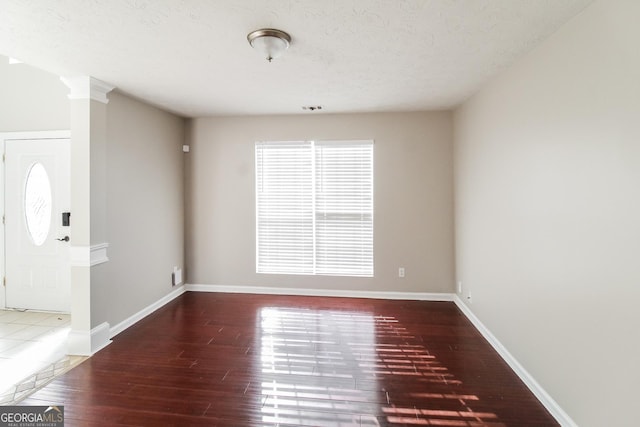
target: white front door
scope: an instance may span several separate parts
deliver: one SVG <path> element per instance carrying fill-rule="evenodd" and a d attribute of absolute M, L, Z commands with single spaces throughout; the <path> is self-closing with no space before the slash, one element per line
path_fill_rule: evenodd
<path fill-rule="evenodd" d="M 29 140 L 5 140 L 5 248 L 6 270 L 5 305 L 10 308 L 16 308 L 70 312 L 70 261 L 69 248 L 70 224 L 63 223 L 63 214 L 70 211 L 70 139 L 33 139 Z"/>

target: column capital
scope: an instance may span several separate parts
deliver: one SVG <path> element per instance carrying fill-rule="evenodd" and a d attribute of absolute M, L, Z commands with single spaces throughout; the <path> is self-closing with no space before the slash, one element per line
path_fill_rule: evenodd
<path fill-rule="evenodd" d="M 68 97 L 70 99 L 92 99 L 107 104 L 109 100 L 108 99 L 107 94 L 116 87 L 89 76 L 83 76 L 63 77 L 65 76 L 59 78 L 70 90 Z"/>

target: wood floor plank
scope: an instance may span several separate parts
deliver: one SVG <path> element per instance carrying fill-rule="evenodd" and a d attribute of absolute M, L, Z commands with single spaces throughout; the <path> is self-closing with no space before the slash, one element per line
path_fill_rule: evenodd
<path fill-rule="evenodd" d="M 111 345 L 24 400 L 22 404 L 64 404 L 67 426 L 189 426 L 407 426 L 430 425 L 473 426 L 555 426 L 556 422 L 452 302 L 436 302 L 234 294 L 192 293 L 186 293 L 117 336 Z"/>

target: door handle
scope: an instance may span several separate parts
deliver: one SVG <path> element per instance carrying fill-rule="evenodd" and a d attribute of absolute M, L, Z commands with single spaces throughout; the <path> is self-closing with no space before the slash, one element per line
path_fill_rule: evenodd
<path fill-rule="evenodd" d="M 64 238 L 58 238 L 55 240 L 62 241 L 68 242 L 70 240 L 69 236 L 65 236 Z"/>

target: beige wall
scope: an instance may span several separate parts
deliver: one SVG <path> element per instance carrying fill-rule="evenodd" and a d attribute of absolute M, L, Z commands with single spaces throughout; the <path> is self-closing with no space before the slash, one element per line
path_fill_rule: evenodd
<path fill-rule="evenodd" d="M 68 96 L 68 89 L 57 76 L 25 64 L 19 64 L 9 65 L 7 57 L 0 55 L 0 132 L 55 130 L 68 130 L 70 126 L 70 108 Z"/>
<path fill-rule="evenodd" d="M 521 61 L 493 81 L 455 113 L 455 149 L 457 278 L 463 281 L 465 299 L 471 292 L 473 311 L 546 390 L 580 426 L 625 426 L 638 425 L 632 409 L 637 405 L 640 352 L 640 310 L 636 307 L 640 296 L 640 70 L 639 30 L 640 2 L 629 0 L 596 2 Z"/>
<path fill-rule="evenodd" d="M 200 284 L 290 287 L 295 288 L 401 292 L 453 292 L 453 243 L 451 114 L 444 112 L 431 113 L 245 117 L 241 118 L 202 118 L 191 121 L 191 151 L 188 155 L 188 194 L 187 236 L 188 282 Z M 273 275 L 255 274 L 255 201 L 254 142 L 258 140 L 293 140 L 298 139 L 374 139 L 374 179 L 375 226 L 374 239 L 374 278 L 352 278 Z M 398 267 L 406 267 L 406 276 L 403 280 L 397 277 Z"/>
<path fill-rule="evenodd" d="M 176 116 L 130 98 L 117 92 L 111 92 L 107 109 L 106 147 L 102 147 L 106 153 L 106 224 L 93 224 L 101 219 L 101 214 L 94 217 L 92 212 L 92 234 L 98 230 L 105 230 L 106 235 L 102 242 L 92 239 L 92 244 L 107 242 L 109 262 L 93 267 L 91 271 L 91 323 L 93 328 L 106 320 L 112 327 L 171 292 L 171 275 L 174 266 L 184 267 L 184 175 L 182 145 L 184 141 L 184 120 Z"/>

